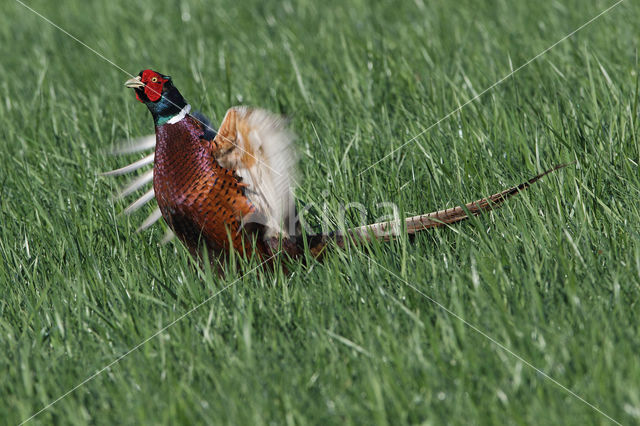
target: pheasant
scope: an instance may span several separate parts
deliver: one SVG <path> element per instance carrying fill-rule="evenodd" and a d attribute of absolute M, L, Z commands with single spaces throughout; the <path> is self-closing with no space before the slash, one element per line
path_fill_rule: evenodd
<path fill-rule="evenodd" d="M 213 130 L 205 117 L 197 113 L 191 114 L 191 107 L 174 85 L 170 77 L 148 69 L 126 81 L 125 86 L 134 90 L 138 100 L 147 106 L 154 120 L 156 134 L 139 139 L 120 153 L 127 153 L 154 148 L 156 152 L 132 164 L 105 174 L 118 175 L 132 172 L 153 162 L 153 169 L 143 174 L 120 192 L 120 197 L 127 196 L 152 181 L 154 187 L 124 210 L 129 214 L 155 198 L 158 206 L 137 230 L 146 229 L 162 217 L 171 230 L 165 241 L 174 233 L 196 259 L 202 260 L 205 248 L 211 263 L 233 250 L 243 256 L 257 255 L 262 259 L 272 259 L 277 252 L 283 251 L 292 258 L 300 258 L 308 250 L 315 258 L 321 258 L 330 242 L 344 248 L 347 236 L 357 243 L 373 239 L 388 240 L 397 235 L 400 224 L 393 221 L 377 223 L 350 229 L 345 232 L 303 236 L 296 228 L 293 192 L 296 181 L 295 171 L 294 136 L 283 119 L 264 110 L 244 107 L 233 107 L 228 110 L 217 132 Z M 561 164 L 518 185 L 465 205 L 404 219 L 404 231 L 412 235 L 426 229 L 446 226 L 500 206 L 505 200 L 525 189 L 544 176 L 567 165 Z"/>

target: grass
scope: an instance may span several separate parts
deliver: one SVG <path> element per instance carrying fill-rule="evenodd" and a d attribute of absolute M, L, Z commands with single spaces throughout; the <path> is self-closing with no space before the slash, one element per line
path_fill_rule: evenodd
<path fill-rule="evenodd" d="M 116 423 L 311 424 L 337 423 L 386 424 L 609 424 L 609 420 L 409 287 L 409 283 L 622 423 L 640 422 L 640 318 L 638 314 L 640 261 L 637 26 L 640 8 L 628 0 L 365 173 L 360 172 L 612 4 L 604 0 L 483 1 L 341 2 L 184 1 L 94 2 L 28 0 L 28 4 L 131 73 L 150 67 L 170 75 L 190 102 L 218 122 L 228 107 L 239 103 L 257 105 L 292 116 L 301 155 L 299 204 L 314 203 L 316 219 L 325 205 L 334 216 L 343 202 L 363 202 L 371 219 L 386 213 L 377 203 L 393 200 L 404 215 L 422 213 L 476 199 L 521 181 L 557 163 L 577 160 L 577 165 L 549 177 L 499 211 L 444 230 L 330 254 L 323 264 L 293 265 L 291 275 L 252 272 L 252 262 L 231 264 L 224 279 L 197 272 L 180 244 L 158 245 L 163 229 L 134 234 L 145 213 L 129 218 L 119 215 L 125 204 L 109 202 L 111 192 L 123 182 L 98 175 L 123 163 L 107 154 L 115 140 L 151 133 L 153 127 L 147 112 L 122 85 L 126 75 L 16 3 L 7 2 L 0 18 L 0 290 L 0 419 L 9 424 L 24 420 L 203 301 L 209 301 L 34 418 L 31 423 L 110 424 Z"/>

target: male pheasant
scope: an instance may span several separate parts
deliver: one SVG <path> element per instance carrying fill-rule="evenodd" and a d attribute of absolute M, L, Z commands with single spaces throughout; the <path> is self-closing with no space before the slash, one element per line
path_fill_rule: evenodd
<path fill-rule="evenodd" d="M 174 85 L 170 77 L 151 70 L 144 70 L 124 84 L 135 91 L 137 99 L 146 105 L 155 121 L 155 135 L 142 138 L 124 152 L 155 148 L 155 153 L 123 168 L 106 173 L 112 175 L 128 173 L 153 162 L 153 170 L 144 174 L 121 192 L 120 196 L 126 196 L 153 180 L 153 188 L 124 211 L 131 213 L 155 197 L 159 206 L 138 229 L 145 229 L 162 217 L 173 232 L 196 258 L 201 258 L 205 247 L 212 261 L 234 249 L 243 256 L 256 255 L 266 260 L 280 250 L 295 258 L 303 255 L 305 245 L 312 255 L 319 258 L 330 241 L 344 247 L 345 239 L 341 234 L 303 236 L 296 231 L 293 192 L 295 173 L 294 137 L 283 119 L 264 110 L 235 107 L 228 110 L 218 131 L 213 131 L 204 116 L 190 113 L 191 108 Z M 410 234 L 431 228 L 446 226 L 494 208 L 547 174 L 564 166 L 559 165 L 521 184 L 465 205 L 405 219 L 405 231 Z M 392 238 L 400 227 L 395 222 L 384 222 L 347 230 L 347 234 L 357 242 L 373 238 L 385 240 Z"/>

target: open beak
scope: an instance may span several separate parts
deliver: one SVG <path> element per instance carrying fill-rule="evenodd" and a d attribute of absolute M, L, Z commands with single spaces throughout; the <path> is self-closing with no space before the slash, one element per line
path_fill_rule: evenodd
<path fill-rule="evenodd" d="M 130 79 L 125 82 L 124 85 L 129 88 L 140 88 L 145 86 L 145 84 L 141 81 L 141 77 L 140 76 L 136 76 L 136 77 Z"/>

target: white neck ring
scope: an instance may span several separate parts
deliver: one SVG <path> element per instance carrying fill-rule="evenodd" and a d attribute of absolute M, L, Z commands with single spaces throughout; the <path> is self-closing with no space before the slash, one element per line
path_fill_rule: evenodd
<path fill-rule="evenodd" d="M 186 115 L 190 112 L 191 108 L 191 107 L 188 103 L 179 113 L 167 121 L 168 124 L 174 124 L 180 121 L 186 117 Z"/>

